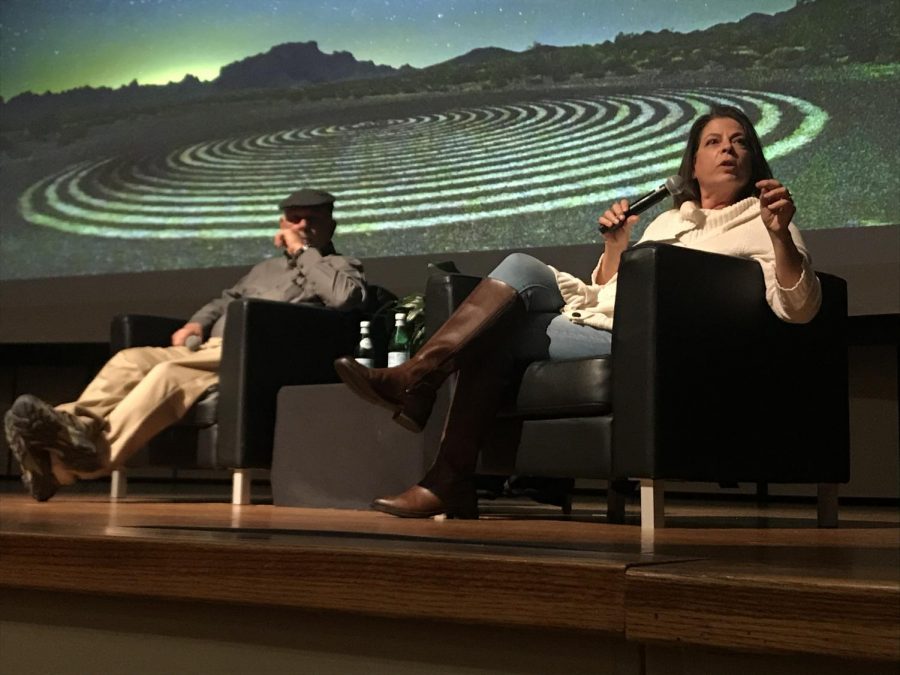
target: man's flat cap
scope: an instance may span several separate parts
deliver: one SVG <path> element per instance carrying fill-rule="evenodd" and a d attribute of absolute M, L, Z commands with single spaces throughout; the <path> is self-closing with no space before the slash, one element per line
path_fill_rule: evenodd
<path fill-rule="evenodd" d="M 313 207 L 334 204 L 335 198 L 332 194 L 321 190 L 309 189 L 304 188 L 296 191 L 280 202 L 279 208 L 284 209 L 291 207 Z"/>

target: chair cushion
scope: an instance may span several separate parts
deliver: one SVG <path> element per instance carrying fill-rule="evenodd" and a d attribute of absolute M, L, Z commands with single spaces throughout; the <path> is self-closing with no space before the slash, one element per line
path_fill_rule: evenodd
<path fill-rule="evenodd" d="M 207 390 L 187 412 L 183 418 L 175 426 L 202 427 L 206 427 L 215 424 L 217 419 L 216 414 L 219 398 L 219 390 L 217 384 Z"/>
<path fill-rule="evenodd" d="M 524 374 L 517 397 L 515 414 L 531 419 L 571 417 L 584 417 L 606 415 L 612 411 L 611 398 L 611 361 L 609 357 L 535 362 L 529 365 Z"/>

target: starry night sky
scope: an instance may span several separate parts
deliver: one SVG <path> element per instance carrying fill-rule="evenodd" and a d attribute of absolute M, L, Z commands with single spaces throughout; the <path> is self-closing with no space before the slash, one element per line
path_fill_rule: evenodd
<path fill-rule="evenodd" d="M 658 31 L 665 28 L 684 32 L 739 19 L 752 12 L 774 13 L 791 8 L 796 0 L 231 0 L 1 0 L 0 5 L 0 94 L 6 99 L 24 91 L 59 91 L 85 85 L 118 87 L 135 79 L 144 84 L 178 81 L 187 73 L 213 80 L 222 65 L 264 51 L 279 43 L 316 40 L 323 51 L 349 50 L 358 58 L 395 66 L 409 64 L 420 68 L 458 56 L 478 47 L 493 46 L 522 51 L 536 42 L 555 45 L 592 44 L 612 39 L 620 32 Z"/>

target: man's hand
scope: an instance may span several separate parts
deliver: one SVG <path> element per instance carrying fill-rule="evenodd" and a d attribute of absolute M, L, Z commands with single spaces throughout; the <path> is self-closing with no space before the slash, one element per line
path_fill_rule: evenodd
<path fill-rule="evenodd" d="M 789 190 L 778 181 L 774 179 L 764 179 L 754 184 L 760 191 L 760 215 L 763 222 L 772 235 L 788 235 L 788 226 L 797 210 Z"/>
<path fill-rule="evenodd" d="M 331 214 L 330 208 L 293 206 L 289 206 L 285 210 L 279 222 L 279 229 L 274 238 L 274 242 L 277 247 L 285 248 L 292 255 L 302 248 L 315 248 L 321 250 L 329 244 L 333 235 L 336 224 Z"/>
<path fill-rule="evenodd" d="M 185 342 L 189 336 L 196 335 L 202 339 L 203 330 L 201 324 L 194 322 L 187 322 L 184 326 L 173 333 L 171 337 L 172 345 L 175 346 L 184 346 Z"/>
<path fill-rule="evenodd" d="M 288 253 L 293 254 L 308 244 L 305 234 L 305 228 L 300 225 L 287 221 L 283 215 L 279 223 L 279 229 L 274 238 L 274 245 L 279 248 L 284 248 Z"/>

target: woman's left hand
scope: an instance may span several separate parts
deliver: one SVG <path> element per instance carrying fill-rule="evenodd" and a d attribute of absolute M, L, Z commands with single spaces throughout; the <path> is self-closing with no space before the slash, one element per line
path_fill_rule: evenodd
<path fill-rule="evenodd" d="M 759 181 L 755 184 L 760 191 L 760 214 L 763 222 L 771 234 L 787 234 L 789 225 L 796 211 L 796 207 L 793 201 L 790 191 L 777 180 L 773 178 Z"/>

